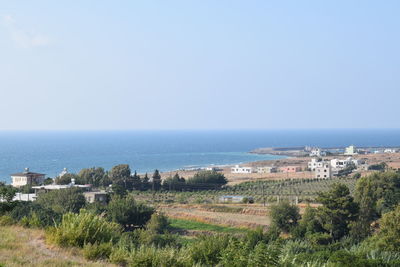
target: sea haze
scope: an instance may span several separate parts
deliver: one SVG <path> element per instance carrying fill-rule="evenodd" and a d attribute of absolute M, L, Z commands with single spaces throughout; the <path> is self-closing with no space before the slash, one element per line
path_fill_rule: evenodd
<path fill-rule="evenodd" d="M 47 132 L 0 132 L 0 181 L 10 182 L 9 174 L 21 171 L 27 166 L 32 171 L 46 173 L 49 177 L 54 177 L 65 167 L 72 172 L 77 172 L 83 168 L 98 166 L 108 169 L 117 164 L 126 163 L 139 173 L 150 172 L 157 168 L 162 171 L 176 170 L 182 168 L 207 166 L 212 164 L 223 165 L 278 158 L 277 156 L 248 154 L 247 152 L 260 147 L 302 146 L 306 145 L 325 147 L 341 147 L 353 144 L 357 146 L 400 146 L 400 129 L 392 130 L 266 130 L 194 131 L 104 131 L 73 132 L 69 131 L 61 132 L 57 131 Z"/>

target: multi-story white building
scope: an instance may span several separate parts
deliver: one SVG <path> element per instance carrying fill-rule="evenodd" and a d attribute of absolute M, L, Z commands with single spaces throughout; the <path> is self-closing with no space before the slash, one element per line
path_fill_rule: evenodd
<path fill-rule="evenodd" d="M 347 167 L 351 164 L 353 164 L 357 167 L 359 164 L 358 160 L 354 159 L 350 157 L 349 158 L 343 159 L 332 159 L 331 162 L 331 167 L 334 169 L 342 169 Z"/>
<path fill-rule="evenodd" d="M 328 161 L 321 161 L 321 165 L 320 163 L 319 166 L 315 168 L 315 178 L 324 178 L 326 179 L 331 178 L 332 173 L 331 168 L 330 162 Z"/>
<path fill-rule="evenodd" d="M 355 146 L 353 145 L 350 146 L 345 148 L 344 156 L 345 155 L 353 155 L 357 154 L 357 150 Z"/>
<path fill-rule="evenodd" d="M 256 172 L 254 171 L 256 170 L 251 167 L 240 167 L 239 165 L 235 165 L 237 166 L 231 168 L 231 173 L 235 173 L 246 174 Z"/>
<path fill-rule="evenodd" d="M 326 152 L 321 150 L 320 148 L 313 148 L 310 153 L 309 156 L 312 157 L 318 157 L 325 156 L 326 154 Z"/>
<path fill-rule="evenodd" d="M 24 172 L 11 174 L 12 184 L 12 186 L 16 187 L 20 187 L 28 184 L 30 185 L 39 184 L 43 183 L 43 182 L 45 178 L 45 174 L 38 173 L 32 172 L 29 171 L 29 168 L 25 168 Z"/>
<path fill-rule="evenodd" d="M 323 167 L 326 163 L 330 164 L 329 161 L 321 159 L 322 158 L 314 158 L 309 162 L 308 163 L 308 169 L 312 170 L 310 171 L 315 171 L 316 167 L 317 168 Z"/>

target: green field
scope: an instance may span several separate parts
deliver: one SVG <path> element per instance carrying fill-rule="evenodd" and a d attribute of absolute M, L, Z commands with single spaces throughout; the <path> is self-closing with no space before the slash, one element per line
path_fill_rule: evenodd
<path fill-rule="evenodd" d="M 238 228 L 223 226 L 211 224 L 200 222 L 190 220 L 178 219 L 170 218 L 171 227 L 175 230 L 188 230 L 207 231 L 219 233 L 228 233 L 235 234 L 244 233 L 248 231 L 247 229 L 242 228 Z"/>

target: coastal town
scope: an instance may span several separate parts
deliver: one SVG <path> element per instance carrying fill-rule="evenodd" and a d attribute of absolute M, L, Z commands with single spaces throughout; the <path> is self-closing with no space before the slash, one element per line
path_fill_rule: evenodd
<path fill-rule="evenodd" d="M 193 176 L 196 172 L 204 170 L 222 173 L 228 179 L 228 184 L 233 185 L 249 181 L 277 180 L 294 179 L 334 179 L 338 177 L 344 177 L 357 173 L 365 175 L 375 170 L 381 170 L 385 168 L 391 168 L 396 169 L 400 168 L 400 150 L 397 148 L 389 148 L 371 149 L 357 148 L 353 145 L 344 148 L 343 151 L 336 149 L 325 149 L 317 147 L 305 147 L 301 157 L 286 157 L 281 159 L 257 162 L 251 162 L 247 164 L 230 166 L 214 166 L 202 168 L 198 168 L 194 170 L 182 170 L 160 173 L 161 179 L 164 180 L 176 174 L 185 177 Z M 20 192 L 16 193 L 14 200 L 23 201 L 32 201 L 36 200 L 38 194 L 44 193 L 54 190 L 59 190 L 71 188 L 79 188 L 83 190 L 83 194 L 87 202 L 91 203 L 96 202 L 105 202 L 109 193 L 113 189 L 109 188 L 98 189 L 91 184 L 76 184 L 75 179 L 71 179 L 70 183 L 66 184 L 57 184 L 56 180 L 69 173 L 65 167 L 57 177 L 51 178 L 42 173 L 31 172 L 29 168 L 25 168 L 23 172 L 11 174 L 11 185 L 16 188 L 20 188 L 28 185 L 31 186 L 31 192 L 26 193 Z M 293 150 L 290 150 L 290 155 L 293 155 Z M 296 152 L 297 156 L 301 149 Z"/>

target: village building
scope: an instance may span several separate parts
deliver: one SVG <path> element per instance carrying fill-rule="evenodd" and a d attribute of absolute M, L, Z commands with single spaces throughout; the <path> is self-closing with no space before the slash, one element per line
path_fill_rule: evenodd
<path fill-rule="evenodd" d="M 27 185 L 42 184 L 45 179 L 45 174 L 38 173 L 32 172 L 29 171 L 29 168 L 25 168 L 24 172 L 11 174 L 12 184 L 13 187 L 19 187 Z"/>
<path fill-rule="evenodd" d="M 345 155 L 354 155 L 358 154 L 357 151 L 356 147 L 353 145 L 350 146 L 345 148 L 344 156 Z"/>
<path fill-rule="evenodd" d="M 322 158 L 314 158 L 309 162 L 308 163 L 308 168 L 310 171 L 314 171 L 317 169 L 315 168 L 320 168 L 324 166 L 326 163 L 330 164 L 329 161 L 321 159 Z"/>
<path fill-rule="evenodd" d="M 312 157 L 319 157 L 326 156 L 326 152 L 321 150 L 320 148 L 313 148 L 310 153 L 309 156 Z"/>
<path fill-rule="evenodd" d="M 239 165 L 235 165 L 237 166 L 231 168 L 231 173 L 243 174 L 247 174 L 252 173 L 255 171 L 252 167 L 240 167 Z"/>
<path fill-rule="evenodd" d="M 331 167 L 334 169 L 343 169 L 347 167 L 352 164 L 354 164 L 356 168 L 359 164 L 358 160 L 354 159 L 350 157 L 349 158 L 343 159 L 332 159 L 331 162 Z"/>
<path fill-rule="evenodd" d="M 320 164 L 316 167 L 314 171 L 315 173 L 315 178 L 322 178 L 326 179 L 331 178 L 332 174 L 330 162 L 328 161 L 321 161 L 322 164 Z"/>
<path fill-rule="evenodd" d="M 277 168 L 273 166 L 264 166 L 262 167 L 257 167 L 257 173 L 275 173 L 277 172 Z"/>
<path fill-rule="evenodd" d="M 291 173 L 299 172 L 303 169 L 299 166 L 283 166 L 285 167 L 281 167 L 278 169 L 282 172 L 289 173 Z"/>
<path fill-rule="evenodd" d="M 84 192 L 83 194 L 85 198 L 87 203 L 92 203 L 97 202 L 102 204 L 106 204 L 108 200 L 108 193 L 105 191 L 101 191 L 97 192 Z"/>

